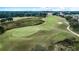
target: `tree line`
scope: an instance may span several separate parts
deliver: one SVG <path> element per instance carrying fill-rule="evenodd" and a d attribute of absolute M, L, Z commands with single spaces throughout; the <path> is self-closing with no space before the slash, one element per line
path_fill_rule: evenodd
<path fill-rule="evenodd" d="M 37 16 L 42 17 L 46 17 L 47 13 L 48 12 L 42 11 L 0 11 L 0 18 L 4 18 L 11 17 L 17 17 L 30 16 Z"/>
<path fill-rule="evenodd" d="M 77 30 L 75 31 L 79 30 L 79 22 L 78 18 L 74 18 L 71 16 L 67 16 L 65 17 L 67 21 L 68 21 L 70 25 L 73 29 L 73 30 Z"/>

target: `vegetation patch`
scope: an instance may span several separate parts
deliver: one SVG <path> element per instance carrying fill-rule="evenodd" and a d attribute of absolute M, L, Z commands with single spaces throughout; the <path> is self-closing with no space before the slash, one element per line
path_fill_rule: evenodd
<path fill-rule="evenodd" d="M 23 18 L 25 19 L 18 20 L 11 22 L 5 22 L 1 24 L 6 30 L 10 30 L 11 29 L 23 27 L 30 26 L 38 25 L 43 23 L 44 21 L 40 19 L 42 18 Z"/>

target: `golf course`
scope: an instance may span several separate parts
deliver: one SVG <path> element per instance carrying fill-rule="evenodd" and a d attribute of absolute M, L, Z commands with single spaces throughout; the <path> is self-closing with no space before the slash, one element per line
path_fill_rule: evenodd
<path fill-rule="evenodd" d="M 79 38 L 67 30 L 67 28 L 68 24 L 66 22 L 68 21 L 64 20 L 66 19 L 58 16 L 54 16 L 50 15 L 50 16 L 45 17 L 47 18 L 40 19 L 44 21 L 44 23 L 37 25 L 31 26 L 27 26 L 19 28 L 15 28 L 10 30 L 7 30 L 4 34 L 0 35 L 0 50 L 10 50 L 8 51 L 15 50 L 24 50 L 22 51 L 26 50 L 30 51 L 31 50 L 35 50 L 33 48 L 37 46 L 38 46 L 39 50 L 40 48 L 39 47 L 40 45 L 46 49 L 47 51 L 48 49 L 49 44 L 50 46 L 50 42 L 54 41 L 55 42 L 61 41 L 67 38 L 74 37 L 78 38 L 77 39 Z"/>

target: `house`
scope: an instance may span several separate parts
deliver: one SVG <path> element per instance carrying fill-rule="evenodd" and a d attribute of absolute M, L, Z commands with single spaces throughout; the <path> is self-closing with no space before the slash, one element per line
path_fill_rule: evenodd
<path fill-rule="evenodd" d="M 52 13 L 48 13 L 48 15 L 52 15 Z"/>
<path fill-rule="evenodd" d="M 60 12 L 59 15 L 63 16 L 64 15 L 63 12 Z"/>

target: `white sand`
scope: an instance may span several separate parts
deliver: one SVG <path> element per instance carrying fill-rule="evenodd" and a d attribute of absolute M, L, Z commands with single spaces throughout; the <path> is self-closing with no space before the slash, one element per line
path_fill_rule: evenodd
<path fill-rule="evenodd" d="M 58 24 L 64 24 L 62 22 L 58 22 Z"/>

